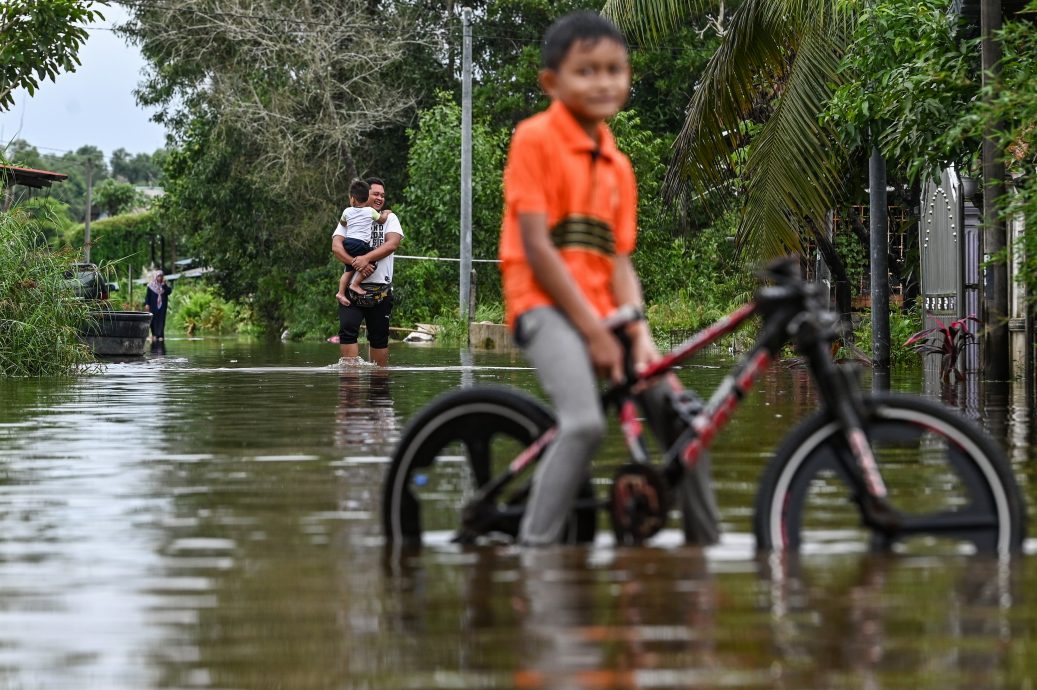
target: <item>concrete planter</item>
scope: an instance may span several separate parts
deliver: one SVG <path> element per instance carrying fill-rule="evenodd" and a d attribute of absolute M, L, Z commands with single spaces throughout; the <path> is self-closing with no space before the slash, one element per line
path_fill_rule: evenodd
<path fill-rule="evenodd" d="M 102 310 L 91 312 L 89 323 L 85 326 L 82 332 L 83 339 L 91 348 L 95 356 L 142 356 L 146 347 L 152 313 L 147 312 Z"/>

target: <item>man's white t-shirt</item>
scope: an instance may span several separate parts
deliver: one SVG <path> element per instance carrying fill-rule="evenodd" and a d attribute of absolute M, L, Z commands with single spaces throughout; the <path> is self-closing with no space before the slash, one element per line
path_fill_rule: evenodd
<path fill-rule="evenodd" d="M 370 244 L 373 250 L 384 243 L 386 235 L 392 233 L 399 234 L 401 239 L 404 235 L 398 217 L 391 212 L 385 223 L 381 224 L 372 222 Z M 373 273 L 362 281 L 363 284 L 387 284 L 392 282 L 394 256 L 391 254 L 376 261 L 377 265 Z M 332 236 L 346 237 L 346 230 L 338 224 Z"/>

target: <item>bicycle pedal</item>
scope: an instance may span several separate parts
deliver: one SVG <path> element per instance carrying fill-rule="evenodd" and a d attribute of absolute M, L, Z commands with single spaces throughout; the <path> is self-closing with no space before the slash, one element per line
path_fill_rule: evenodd
<path fill-rule="evenodd" d="M 628 463 L 620 468 L 614 476 L 610 489 L 609 502 L 609 512 L 617 543 L 637 545 L 646 541 L 659 532 L 664 526 L 668 510 L 668 499 L 665 481 L 653 466 L 642 463 Z"/>

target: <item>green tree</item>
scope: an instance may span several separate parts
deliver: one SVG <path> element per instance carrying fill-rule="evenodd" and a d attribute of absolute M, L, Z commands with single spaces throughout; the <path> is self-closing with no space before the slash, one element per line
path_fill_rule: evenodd
<path fill-rule="evenodd" d="M 903 171 L 906 178 L 915 182 L 924 175 L 936 177 L 941 169 L 957 162 L 959 170 L 979 145 L 979 137 L 967 142 L 958 137 L 946 137 L 975 100 L 979 92 L 980 50 L 977 41 L 962 39 L 956 16 L 948 14 L 948 0 L 884 0 L 864 7 L 840 69 L 850 77 L 834 94 L 823 117 L 835 127 L 844 146 L 850 149 L 863 149 L 878 145 L 891 171 Z"/>
<path fill-rule="evenodd" d="M 160 107 L 160 115 L 176 136 L 183 136 L 195 117 L 206 117 L 229 137 L 247 140 L 252 159 L 239 169 L 258 185 L 288 192 L 303 203 L 320 204 L 339 200 L 355 172 L 354 143 L 383 127 L 400 121 L 413 111 L 415 96 L 381 74 L 400 60 L 407 42 L 422 43 L 425 39 L 393 12 L 375 12 L 366 0 L 314 0 L 304 3 L 275 0 L 252 2 L 247 12 L 231 0 L 181 0 L 175 3 L 142 3 L 130 5 L 131 18 L 120 30 L 137 43 L 153 68 L 138 94 L 143 103 Z"/>
<path fill-rule="evenodd" d="M 83 25 L 104 17 L 100 11 L 91 8 L 92 4 L 108 6 L 107 0 L 5 0 L 0 6 L 0 111 L 10 109 L 14 103 L 13 92 L 16 88 L 24 88 L 32 96 L 42 80 L 49 79 L 53 81 L 60 71 L 73 72 L 81 64 L 77 53 L 89 35 Z"/>
<path fill-rule="evenodd" d="M 118 148 L 112 154 L 110 158 L 111 173 L 112 177 L 131 183 L 153 185 L 159 183 L 162 177 L 162 168 L 166 155 L 165 149 L 157 149 L 153 154 L 139 153 L 132 155 L 124 148 Z"/>
<path fill-rule="evenodd" d="M 183 235 L 182 254 L 192 256 L 218 269 L 217 286 L 225 298 L 251 303 L 258 322 L 278 333 L 285 321 L 284 307 L 297 288 L 300 271 L 328 263 L 331 231 L 344 203 L 302 204 L 290 194 L 255 184 L 247 168 L 254 157 L 253 142 L 229 129 L 218 129 L 210 119 L 196 118 L 183 135 L 181 147 L 171 152 L 166 166 L 165 193 L 155 204 L 164 229 L 172 228 Z"/>
<path fill-rule="evenodd" d="M 92 195 L 92 202 L 108 215 L 113 216 L 132 211 L 141 204 L 142 198 L 133 185 L 126 182 L 119 182 L 111 178 L 102 181 L 94 187 Z"/>
<path fill-rule="evenodd" d="M 460 243 L 460 177 L 461 111 L 448 94 L 441 93 L 437 105 L 423 112 L 417 129 L 410 132 L 411 145 L 408 162 L 410 183 L 404 192 L 406 202 L 397 207 L 406 234 L 407 254 L 458 258 Z M 474 122 L 473 127 L 472 237 L 473 257 L 481 259 L 496 258 L 502 208 L 502 177 L 507 136 L 493 131 L 483 122 Z M 401 304 L 414 320 L 427 321 L 444 312 L 450 313 L 457 308 L 458 265 L 454 263 L 410 262 L 399 261 L 394 281 L 401 296 Z M 479 301 L 499 301 L 499 273 L 489 264 L 478 263 L 477 268 Z"/>

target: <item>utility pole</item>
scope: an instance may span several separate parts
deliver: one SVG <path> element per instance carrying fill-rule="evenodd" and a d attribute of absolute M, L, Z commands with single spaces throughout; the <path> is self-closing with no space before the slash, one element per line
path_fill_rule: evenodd
<path fill-rule="evenodd" d="M 888 369 L 890 362 L 890 342 L 888 260 L 888 221 L 887 176 L 885 160 L 877 146 L 873 145 L 869 166 L 869 191 L 870 211 L 869 215 L 870 235 L 870 283 L 872 326 L 872 360 L 875 367 L 881 369 Z"/>
<path fill-rule="evenodd" d="M 462 10 L 463 33 L 462 98 L 462 141 L 461 145 L 460 234 L 460 311 L 462 318 L 467 322 L 472 316 L 469 310 L 469 296 L 472 262 L 472 86 L 472 56 L 471 9 L 465 6 Z"/>
<path fill-rule="evenodd" d="M 982 318 L 984 326 L 981 351 L 983 374 L 985 380 L 1005 381 L 1009 379 L 1008 289 L 1007 261 L 1004 255 L 1007 244 L 1005 223 L 1001 215 L 1001 198 L 1004 192 L 1005 167 L 996 137 L 1001 123 L 987 122 L 981 152 L 981 162 L 983 182 L 983 204 L 982 257 L 985 264 Z M 1002 24 L 1002 0 L 981 0 L 981 27 L 982 43 L 981 50 L 982 84 L 987 98 L 993 98 L 1000 76 L 1001 47 L 995 37 Z M 990 263 L 991 257 L 999 257 L 994 263 Z"/>
<path fill-rule="evenodd" d="M 83 255 L 85 263 L 90 263 L 90 253 L 91 243 L 90 228 L 92 208 L 92 162 L 88 157 L 85 162 L 86 172 L 86 207 L 84 227 L 84 246 Z"/>

